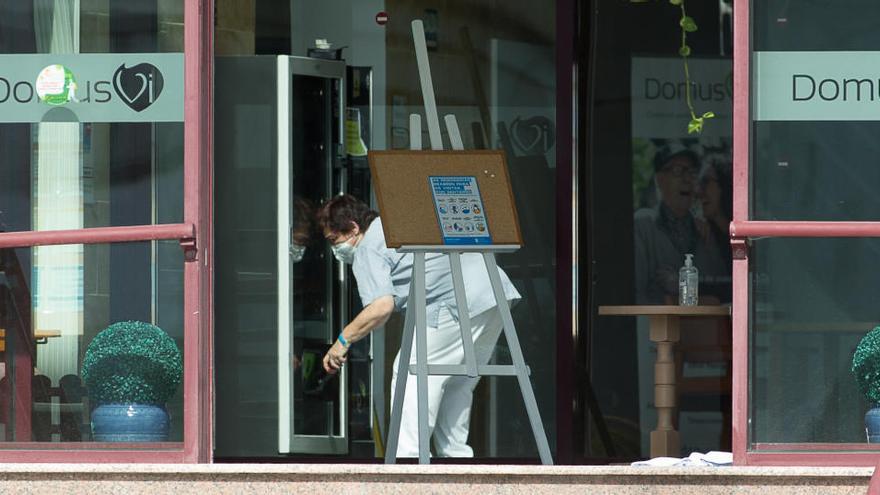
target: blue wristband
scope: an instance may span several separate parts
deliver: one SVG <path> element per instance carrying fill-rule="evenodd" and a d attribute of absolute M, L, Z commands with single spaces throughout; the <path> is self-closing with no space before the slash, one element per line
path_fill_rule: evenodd
<path fill-rule="evenodd" d="M 343 347 L 347 349 L 348 347 L 349 349 L 349 343 L 343 336 L 341 332 L 338 337 L 338 340 Z"/>

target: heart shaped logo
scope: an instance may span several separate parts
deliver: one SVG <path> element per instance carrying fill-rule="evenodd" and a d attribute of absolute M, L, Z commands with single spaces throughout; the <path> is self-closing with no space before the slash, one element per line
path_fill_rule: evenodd
<path fill-rule="evenodd" d="M 152 105 L 159 97 L 163 89 L 164 81 L 161 71 L 153 65 L 148 63 L 142 63 L 129 68 L 122 64 L 115 72 L 112 79 L 114 88 L 117 94 L 124 103 L 137 112 L 140 112 Z"/>
<path fill-rule="evenodd" d="M 541 116 L 537 116 L 522 120 L 518 117 L 511 122 L 510 129 L 511 139 L 520 152 L 530 155 L 542 154 L 548 151 L 553 145 L 555 141 L 555 134 L 553 130 L 554 124 L 548 118 Z"/>

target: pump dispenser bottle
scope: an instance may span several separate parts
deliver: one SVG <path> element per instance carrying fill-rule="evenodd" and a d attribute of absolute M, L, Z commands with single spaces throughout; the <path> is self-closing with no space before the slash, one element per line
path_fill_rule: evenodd
<path fill-rule="evenodd" d="M 693 254 L 689 253 L 685 255 L 685 264 L 681 268 L 679 272 L 679 305 L 688 306 L 696 306 L 698 303 L 698 278 L 699 280 L 698 270 L 693 264 Z"/>

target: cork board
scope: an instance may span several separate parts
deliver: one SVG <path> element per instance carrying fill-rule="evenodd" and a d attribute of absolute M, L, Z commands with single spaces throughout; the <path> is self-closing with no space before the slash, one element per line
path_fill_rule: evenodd
<path fill-rule="evenodd" d="M 368 157 L 375 191 L 383 224 L 387 246 L 393 248 L 409 245 L 444 245 L 444 237 L 441 231 L 429 178 L 440 176 L 468 176 L 476 178 L 483 204 L 492 245 L 522 245 L 521 233 L 504 155 L 502 151 L 423 151 L 400 150 L 396 151 L 371 151 Z"/>

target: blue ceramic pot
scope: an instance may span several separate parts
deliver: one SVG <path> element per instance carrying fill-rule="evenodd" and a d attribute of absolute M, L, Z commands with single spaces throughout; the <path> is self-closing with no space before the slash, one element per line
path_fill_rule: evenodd
<path fill-rule="evenodd" d="M 101 404 L 93 410 L 91 416 L 91 423 L 93 440 L 99 442 L 158 442 L 167 441 L 169 433 L 170 417 L 163 406 L 142 404 Z"/>
<path fill-rule="evenodd" d="M 873 404 L 873 408 L 868 411 L 865 416 L 865 424 L 867 439 L 868 443 L 880 443 L 880 404 Z"/>

